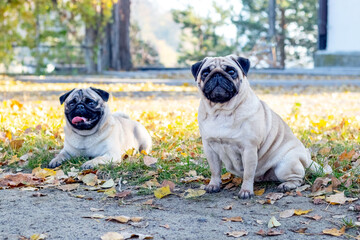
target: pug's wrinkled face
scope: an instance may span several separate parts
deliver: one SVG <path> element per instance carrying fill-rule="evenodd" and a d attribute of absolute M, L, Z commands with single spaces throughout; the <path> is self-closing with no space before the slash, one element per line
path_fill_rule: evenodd
<path fill-rule="evenodd" d="M 193 65 L 191 70 L 198 84 L 198 86 L 202 91 L 205 97 L 212 102 L 217 103 L 224 103 L 230 101 L 234 96 L 238 94 L 243 77 L 246 76 L 250 66 L 250 63 L 248 59 L 243 58 L 232 55 L 224 57 L 207 58 Z"/>
<path fill-rule="evenodd" d="M 65 102 L 65 115 L 68 121 L 73 128 L 80 130 L 90 130 L 94 128 L 100 121 L 104 114 L 105 102 L 109 99 L 109 94 L 102 90 L 94 88 L 87 88 L 85 89 L 75 89 L 61 96 L 60 99 L 61 104 Z"/>

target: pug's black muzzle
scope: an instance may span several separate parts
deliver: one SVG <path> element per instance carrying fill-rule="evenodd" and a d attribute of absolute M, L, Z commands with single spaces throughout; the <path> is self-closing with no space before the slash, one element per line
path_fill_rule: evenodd
<path fill-rule="evenodd" d="M 203 90 L 205 97 L 209 99 L 212 102 L 219 103 L 223 103 L 228 101 L 234 96 L 237 94 L 237 90 L 234 84 L 231 80 L 228 79 L 220 73 L 216 73 L 206 82 L 204 87 Z"/>
<path fill-rule="evenodd" d="M 73 127 L 79 130 L 90 130 L 96 126 L 100 120 L 104 112 L 100 109 L 102 108 L 97 109 L 88 107 L 85 103 L 81 102 L 70 108 L 66 110 L 65 109 L 65 114 L 68 120 Z M 72 119 L 76 118 L 74 117 L 81 117 L 86 119 L 86 121 L 76 123 L 76 124 L 72 123 Z"/>

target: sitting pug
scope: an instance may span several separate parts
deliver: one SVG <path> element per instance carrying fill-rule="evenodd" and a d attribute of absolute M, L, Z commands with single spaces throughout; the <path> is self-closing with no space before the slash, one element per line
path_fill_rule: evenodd
<path fill-rule="evenodd" d="M 247 76 L 250 66 L 249 60 L 235 55 L 230 55 L 223 57 L 208 57 L 194 64 L 191 68 L 192 73 L 195 78 L 201 97 L 198 113 L 198 122 L 205 152 L 211 171 L 211 181 L 206 187 L 207 192 L 217 192 L 220 190 L 222 162 L 227 170 L 236 175 L 243 177 L 243 182 L 238 196 L 243 199 L 250 198 L 253 194 L 253 187 L 254 181 L 278 181 L 283 182 L 277 187 L 281 190 L 286 191 L 293 189 L 302 184 L 306 167 L 316 171 L 321 167 L 312 161 L 309 153 L 302 143 L 296 138 L 287 124 L 262 101 L 258 98 L 250 87 Z"/>
<path fill-rule="evenodd" d="M 151 138 L 144 126 L 137 122 L 130 119 L 126 114 L 118 112 L 112 115 L 106 102 L 109 100 L 109 93 L 100 89 L 90 87 L 83 89 L 74 89 L 66 93 L 60 97 L 60 104 L 65 103 L 65 110 L 66 126 L 64 127 L 65 137 L 64 147 L 58 155 L 49 163 L 49 167 L 53 168 L 58 166 L 72 157 L 81 156 L 93 158 L 82 165 L 83 169 L 92 168 L 100 164 L 113 163 L 121 162 L 123 153 L 127 150 L 133 148 L 139 151 L 144 150 L 149 153 L 152 143 Z"/>

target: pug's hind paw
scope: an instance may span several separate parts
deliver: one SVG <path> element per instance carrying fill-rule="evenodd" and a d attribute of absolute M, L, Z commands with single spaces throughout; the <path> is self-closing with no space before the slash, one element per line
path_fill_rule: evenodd
<path fill-rule="evenodd" d="M 220 191 L 220 185 L 208 184 L 209 185 L 205 186 L 205 189 L 207 193 L 215 193 Z"/>
<path fill-rule="evenodd" d="M 296 188 L 302 184 L 300 183 L 289 181 L 287 182 L 284 182 L 282 183 L 277 187 L 278 191 L 285 192 L 287 192 L 291 190 Z"/>
<path fill-rule="evenodd" d="M 250 199 L 253 195 L 254 197 L 254 193 L 253 192 L 249 190 L 245 190 L 241 189 L 238 195 L 239 198 L 244 199 Z"/>
<path fill-rule="evenodd" d="M 55 159 L 52 159 L 48 165 L 49 168 L 55 168 L 61 165 L 64 160 L 57 158 L 53 158 Z"/>

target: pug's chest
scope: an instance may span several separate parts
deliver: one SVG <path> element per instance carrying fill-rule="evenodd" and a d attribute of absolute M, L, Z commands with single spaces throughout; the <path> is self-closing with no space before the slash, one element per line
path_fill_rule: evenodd
<path fill-rule="evenodd" d="M 91 158 L 103 155 L 108 151 L 108 141 L 97 141 L 97 139 L 84 137 L 86 138 L 77 138 L 76 141 L 70 141 L 71 143 L 68 149 L 70 148 L 73 153 L 72 154 L 72 155 L 77 156 L 89 157 Z"/>

